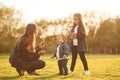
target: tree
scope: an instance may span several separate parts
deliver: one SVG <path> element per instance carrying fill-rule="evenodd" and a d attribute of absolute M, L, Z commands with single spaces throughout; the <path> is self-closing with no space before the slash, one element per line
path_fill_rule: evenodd
<path fill-rule="evenodd" d="M 0 36 L 1 34 L 0 39 L 0 52 L 10 52 L 12 47 L 13 47 L 13 43 L 14 43 L 16 38 L 15 37 L 16 33 L 14 33 L 15 31 L 18 27 L 20 23 L 21 19 L 21 13 L 13 8 L 11 6 L 10 8 L 2 5 L 0 7 L 0 24 L 1 22 L 0 27 Z"/>
<path fill-rule="evenodd" d="M 95 34 L 96 30 L 96 27 L 89 27 L 89 31 L 87 36 L 86 39 L 87 44 L 89 48 L 95 47 L 94 46 L 94 40 L 95 36 L 96 32 Z"/>
<path fill-rule="evenodd" d="M 100 27 L 97 32 L 95 37 L 95 41 L 96 47 L 101 47 L 102 48 L 106 47 L 109 48 L 109 47 L 113 48 L 120 47 L 120 40 L 119 42 L 120 37 L 118 36 L 120 33 L 120 31 L 117 30 L 120 30 L 120 26 L 118 26 L 118 23 L 120 25 L 120 21 L 119 23 L 120 19 L 120 18 L 114 18 L 116 19 L 112 18 L 114 19 L 110 18 L 106 20 L 102 22 L 101 21 Z M 116 22 L 117 21 L 119 22 Z"/>

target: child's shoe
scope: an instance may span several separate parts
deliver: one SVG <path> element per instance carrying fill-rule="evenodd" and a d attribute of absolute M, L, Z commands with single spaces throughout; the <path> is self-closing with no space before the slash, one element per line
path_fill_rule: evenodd
<path fill-rule="evenodd" d="M 70 70 L 68 70 L 68 74 L 72 73 L 72 71 Z"/>

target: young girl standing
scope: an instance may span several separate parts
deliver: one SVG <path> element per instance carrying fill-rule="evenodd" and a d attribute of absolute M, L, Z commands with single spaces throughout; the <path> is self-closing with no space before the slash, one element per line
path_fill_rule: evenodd
<path fill-rule="evenodd" d="M 74 21 L 73 26 L 71 30 L 71 41 L 72 39 L 71 44 L 72 59 L 72 60 L 70 69 L 73 73 L 74 69 L 76 63 L 77 53 L 79 53 L 80 58 L 84 67 L 85 74 L 88 75 L 90 74 L 88 67 L 87 61 L 85 55 L 85 54 L 87 51 L 85 39 L 86 35 L 85 33 L 85 29 L 82 21 L 82 17 L 80 13 L 75 13 L 73 17 Z"/>

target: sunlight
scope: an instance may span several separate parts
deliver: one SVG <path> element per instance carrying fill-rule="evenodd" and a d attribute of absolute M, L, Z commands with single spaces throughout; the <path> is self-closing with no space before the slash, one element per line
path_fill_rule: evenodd
<path fill-rule="evenodd" d="M 14 7 L 16 9 L 21 11 L 23 16 L 22 17 L 23 23 L 27 24 L 28 23 L 35 21 L 33 20 L 44 18 L 53 20 L 51 19 L 58 19 L 62 18 L 67 17 L 74 14 L 74 13 L 79 12 L 82 14 L 85 14 L 83 13 L 88 12 L 87 16 L 88 16 L 86 19 L 84 17 L 83 20 L 84 24 L 85 22 L 89 22 L 89 24 L 95 25 L 99 26 L 98 25 L 100 21 L 101 18 L 102 20 L 107 18 L 108 17 L 113 17 L 117 15 L 120 15 L 119 12 L 120 14 L 120 7 L 119 5 L 120 1 L 118 0 L 112 0 L 108 2 L 109 1 L 103 0 L 83 0 L 85 1 L 81 0 L 69 0 L 71 1 L 63 0 L 33 0 L 35 1 L 31 0 L 27 0 L 23 1 L 19 0 L 14 0 L 16 1 L 12 0 L 8 1 L 9 0 L 1 0 L 0 3 L 2 3 L 10 7 Z M 66 33 L 64 29 L 63 31 L 60 24 L 59 27 L 58 25 L 56 30 L 53 26 L 49 26 L 47 31 L 41 36 L 39 37 L 44 38 L 45 38 L 45 37 L 50 35 L 63 33 L 67 34 Z M 89 12 L 91 12 L 92 11 L 96 11 L 92 13 L 95 13 L 95 18 L 97 19 L 91 19 L 89 18 Z M 87 27 L 86 29 L 86 33 L 88 33 Z M 54 34 L 55 29 L 56 31 Z M 104 13 L 106 14 L 101 14 Z M 89 21 L 92 20 L 94 21 Z"/>
<path fill-rule="evenodd" d="M 118 0 L 112 0 L 108 2 L 109 1 L 101 0 L 83 0 L 85 1 L 81 0 L 70 0 L 69 2 L 66 0 L 33 0 L 35 1 L 31 0 L 27 0 L 23 1 L 19 0 L 12 1 L 14 0 L 7 1 L 9 0 L 1 0 L 0 2 L 1 2 L 6 5 L 9 6 L 15 7 L 14 8 L 22 11 L 23 13 L 23 19 L 25 23 L 31 22 L 32 21 L 36 19 L 42 18 L 53 19 L 65 17 L 69 16 L 70 14 L 74 14 L 76 12 L 84 13 L 86 11 L 96 10 L 99 11 L 104 12 L 110 15 L 110 16 L 119 15 L 120 11 L 120 7 L 119 5 L 120 1 Z"/>
<path fill-rule="evenodd" d="M 48 36 L 54 35 L 54 30 L 56 29 L 52 26 L 48 26 L 47 31 L 44 31 L 44 34 L 40 35 L 40 38 L 44 39 L 43 40 Z"/>
<path fill-rule="evenodd" d="M 56 26 L 58 27 L 57 32 L 56 30 L 57 34 L 61 34 L 62 30 L 62 29 L 61 25 Z"/>
<path fill-rule="evenodd" d="M 62 28 L 59 24 L 59 26 L 56 26 L 56 30 L 54 26 L 48 26 L 48 27 L 47 31 L 43 32 L 45 33 L 43 34 L 39 37 L 43 39 L 46 38 L 48 36 L 60 34 L 62 33 Z"/>

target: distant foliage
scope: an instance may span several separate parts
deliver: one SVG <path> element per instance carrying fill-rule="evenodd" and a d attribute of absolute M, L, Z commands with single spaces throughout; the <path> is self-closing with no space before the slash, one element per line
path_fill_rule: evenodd
<path fill-rule="evenodd" d="M 21 13 L 20 12 L 15 10 L 14 8 L 10 7 L 11 8 L 1 5 L 0 8 L 0 36 L 1 34 L 0 39 L 0 53 L 5 52 L 10 52 L 12 47 L 13 47 L 14 44 L 16 39 L 17 33 L 18 35 L 17 29 L 21 20 Z"/>
<path fill-rule="evenodd" d="M 94 11 L 90 11 L 92 12 L 85 12 L 83 15 L 83 20 L 85 27 L 87 36 L 86 39 L 87 44 L 88 48 L 94 48 L 94 50 L 100 51 L 100 49 L 110 48 L 115 48 L 115 51 L 118 52 L 118 51 L 120 52 L 118 48 L 120 48 L 120 35 L 119 37 L 120 31 L 120 16 L 118 16 L 114 18 L 106 18 L 106 14 Z M 11 7 L 7 7 L 3 5 L 0 5 L 0 42 L 0 53 L 9 53 L 11 52 L 16 41 L 24 32 L 25 30 L 25 24 L 21 23 L 22 13 L 19 11 L 18 11 Z M 61 34 L 62 33 L 66 35 L 67 37 L 67 44 L 70 45 L 70 33 L 71 27 L 73 24 L 73 19 L 71 15 L 68 17 L 58 19 L 50 20 L 44 18 L 37 20 L 33 21 L 37 24 L 38 28 L 37 43 L 37 44 L 41 42 L 43 40 L 45 40 L 47 45 L 46 46 L 47 51 L 51 53 L 53 53 L 55 48 L 57 44 L 56 37 L 57 34 Z M 111 50 L 113 49 L 109 49 Z"/>

